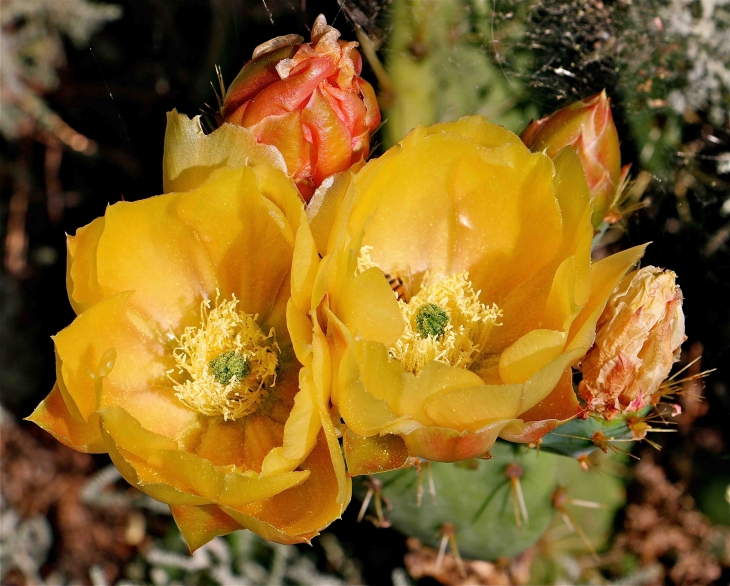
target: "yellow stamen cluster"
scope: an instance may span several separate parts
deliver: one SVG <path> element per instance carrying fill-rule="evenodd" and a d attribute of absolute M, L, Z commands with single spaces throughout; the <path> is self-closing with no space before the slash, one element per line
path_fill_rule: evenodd
<path fill-rule="evenodd" d="M 417 374 L 429 361 L 436 360 L 457 367 L 468 368 L 477 360 L 493 326 L 497 323 L 502 314 L 496 305 L 488 306 L 482 303 L 479 298 L 480 292 L 474 292 L 468 273 L 464 271 L 425 285 L 407 303 L 402 300 L 398 302 L 406 324 L 404 333 L 390 350 L 390 355 L 401 362 L 405 370 Z M 424 284 L 429 280 L 426 274 Z"/>
<path fill-rule="evenodd" d="M 431 278 L 427 272 L 424 276 L 422 286 L 417 294 L 408 299 L 394 292 L 406 324 L 404 333 L 389 351 L 391 357 L 401 362 L 405 370 L 417 374 L 429 361 L 436 360 L 457 367 L 468 368 L 478 360 L 493 326 L 502 324 L 497 323 L 503 313 L 494 303 L 490 306 L 483 304 L 480 300 L 481 291 L 474 292 L 467 270 L 447 277 Z M 357 259 L 356 275 L 374 267 L 383 269 L 371 258 L 372 246 L 361 246 Z"/>
<path fill-rule="evenodd" d="M 209 299 L 201 303 L 201 327 L 186 327 L 173 353 L 179 375 L 187 373 L 188 377 L 184 382 L 175 381 L 174 389 L 177 397 L 190 408 L 200 413 L 211 416 L 222 415 L 225 420 L 241 418 L 256 411 L 261 401 L 275 384 L 279 349 L 275 342 L 273 329 L 266 336 L 257 324 L 258 316 L 236 311 L 238 301 L 234 296 L 232 301 L 223 301 L 211 310 Z"/>

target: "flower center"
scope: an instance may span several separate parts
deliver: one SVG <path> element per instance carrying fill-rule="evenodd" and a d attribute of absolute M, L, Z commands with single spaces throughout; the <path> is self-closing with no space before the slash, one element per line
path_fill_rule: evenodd
<path fill-rule="evenodd" d="M 257 324 L 258 316 L 236 311 L 238 300 L 234 297 L 232 301 L 223 301 L 211 309 L 208 299 L 201 304 L 201 325 L 197 327 L 187 327 L 179 340 L 173 354 L 179 374 L 188 374 L 183 383 L 173 379 L 175 394 L 186 405 L 197 412 L 211 416 L 222 416 L 226 420 L 244 417 L 256 411 L 271 387 L 275 385 L 279 350 L 274 338 L 274 329 L 266 336 Z"/>
<path fill-rule="evenodd" d="M 241 353 L 231 350 L 222 353 L 208 363 L 208 367 L 214 379 L 220 384 L 227 385 L 234 376 L 239 380 L 243 380 L 250 372 L 250 366 L 248 360 Z"/>
<path fill-rule="evenodd" d="M 404 333 L 389 351 L 391 357 L 399 361 L 406 370 L 417 375 L 429 361 L 436 360 L 457 367 L 468 368 L 479 359 L 492 328 L 502 316 L 502 312 L 495 304 L 485 305 L 479 298 L 481 291 L 474 292 L 467 270 L 453 275 L 436 279 L 430 277 L 428 273 L 424 275 L 423 284 L 417 294 L 411 296 L 393 288 L 405 323 Z M 381 268 L 370 257 L 372 246 L 363 246 L 357 258 L 357 271 L 361 272 L 373 267 Z M 404 284 L 403 279 L 387 274 L 388 281 Z"/>
<path fill-rule="evenodd" d="M 426 338 L 430 336 L 434 338 L 441 338 L 444 334 L 450 319 L 446 310 L 437 304 L 429 303 L 420 308 L 415 316 L 416 329 L 422 338 Z"/>

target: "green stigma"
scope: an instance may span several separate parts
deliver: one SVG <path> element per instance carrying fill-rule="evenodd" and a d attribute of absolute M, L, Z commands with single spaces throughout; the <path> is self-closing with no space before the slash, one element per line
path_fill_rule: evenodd
<path fill-rule="evenodd" d="M 230 350 L 222 353 L 208 362 L 208 366 L 213 377 L 217 382 L 223 385 L 227 385 L 233 377 L 240 381 L 246 377 L 250 372 L 250 366 L 248 361 L 241 353 Z"/>
<path fill-rule="evenodd" d="M 417 331 L 421 336 L 425 338 L 430 336 L 436 338 L 442 337 L 450 320 L 448 312 L 437 304 L 429 303 L 421 307 L 418 311 L 415 317 Z"/>

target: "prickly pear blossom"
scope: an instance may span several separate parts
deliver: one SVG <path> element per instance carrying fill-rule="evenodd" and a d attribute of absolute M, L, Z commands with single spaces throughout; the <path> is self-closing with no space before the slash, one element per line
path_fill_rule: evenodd
<path fill-rule="evenodd" d="M 540 120 L 531 122 L 521 135 L 522 140 L 534 152 L 544 152 L 553 159 L 565 146 L 571 146 L 577 153 L 582 163 L 593 201 L 594 212 L 592 219 L 594 226 L 598 226 L 605 218 L 628 173 L 629 165 L 622 169 L 618 135 L 610 108 L 610 99 L 603 92 L 569 105 Z"/>
<path fill-rule="evenodd" d="M 676 274 L 670 271 L 648 266 L 627 275 L 611 295 L 597 325 L 597 334 L 595 343 L 582 362 L 583 379 L 579 386 L 579 393 L 592 411 L 603 414 L 608 420 L 621 412 L 632 412 L 652 403 L 652 398 L 668 375 L 674 362 L 678 360 L 685 329 L 681 290 L 676 283 Z"/>
<path fill-rule="evenodd" d="M 315 233 L 315 240 L 325 244 L 326 273 L 313 301 L 326 324 L 335 364 L 332 398 L 347 426 L 345 449 L 350 475 L 398 467 L 410 455 L 436 461 L 453 461 L 486 455 L 498 437 L 519 442 L 534 441 L 580 411 L 571 382 L 571 368 L 593 344 L 596 322 L 612 290 L 644 252 L 641 246 L 591 264 L 591 200 L 579 159 L 570 148 L 551 159 L 542 153 L 531 153 L 517 136 L 477 115 L 454 122 L 418 128 L 381 157 L 366 164 L 348 183 L 333 230 L 327 240 Z"/>
<path fill-rule="evenodd" d="M 276 146 L 284 156 L 288 170 L 306 201 L 325 178 L 363 162 L 368 155 L 371 135 L 380 122 L 380 113 L 373 88 L 361 77 L 362 59 L 356 48 L 359 43 L 340 41 L 340 32 L 327 24 L 323 15 L 316 19 L 311 32 L 311 42 L 303 43 L 302 37 L 291 35 L 276 38 L 258 47 L 227 90 L 220 113 L 222 121 L 243 126 L 251 130 L 259 142 Z"/>
<path fill-rule="evenodd" d="M 319 263 L 297 188 L 278 167 L 276 149 L 255 143 L 243 128 L 225 125 L 206 137 L 196 122 L 174 113 L 170 114 L 164 164 L 166 195 L 110 205 L 104 215 L 68 238 L 68 295 L 78 317 L 54 338 L 58 374 L 56 386 L 29 418 L 66 445 L 83 452 L 108 453 L 126 481 L 169 507 L 191 550 L 220 535 L 244 528 L 281 543 L 306 542 L 341 514 L 350 497 L 350 487 L 330 416 L 327 384 L 312 375 L 312 363 L 326 361 L 326 345 L 308 317 L 312 285 Z"/>

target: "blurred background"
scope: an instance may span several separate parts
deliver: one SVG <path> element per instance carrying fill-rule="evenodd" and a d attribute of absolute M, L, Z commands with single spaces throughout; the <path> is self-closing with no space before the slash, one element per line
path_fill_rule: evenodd
<path fill-rule="evenodd" d="M 245 532 L 217 539 L 190 557 L 166 508 L 127 487 L 105 457 L 76 454 L 23 420 L 50 390 L 55 379 L 52 336 L 74 318 L 65 290 L 65 236 L 103 213 L 107 204 L 161 194 L 161 164 L 166 112 L 174 108 L 191 116 L 215 107 L 215 64 L 229 83 L 258 44 L 278 35 L 298 33 L 308 39 L 308 28 L 320 12 L 349 39 L 359 39 L 366 62 L 364 76 L 377 88 L 385 122 L 375 139 L 375 156 L 399 140 L 417 123 L 428 124 L 478 112 L 518 133 L 533 119 L 606 88 L 622 142 L 623 163 L 631 163 L 637 209 L 602 241 L 608 251 L 652 240 L 644 262 L 676 271 L 684 294 L 688 336 L 680 366 L 690 364 L 679 396 L 683 411 L 672 432 L 652 436 L 661 451 L 643 443 L 632 450 L 641 460 L 614 459 L 610 483 L 618 487 L 605 510 L 582 512 L 578 519 L 594 528 L 589 536 L 599 555 L 563 532 L 550 532 L 519 558 L 469 563 L 469 583 L 494 584 L 516 583 L 727 584 L 730 579 L 730 263 L 730 3 L 726 0 L 567 0 L 202 0 L 130 0 L 104 3 L 87 0 L 0 0 L 0 230 L 3 268 L 0 278 L 0 363 L 2 479 L 0 506 L 0 581 L 4 584 L 461 584 L 452 556 L 436 564 L 440 535 L 422 543 L 393 529 L 357 521 L 357 503 L 309 547 L 271 545 Z"/>

